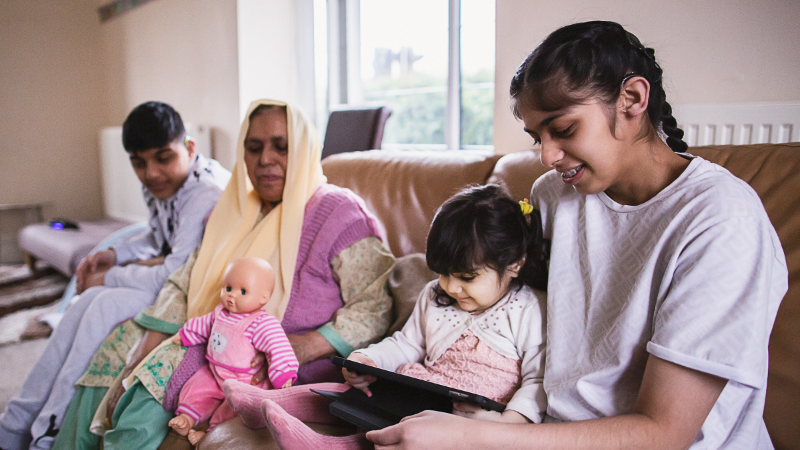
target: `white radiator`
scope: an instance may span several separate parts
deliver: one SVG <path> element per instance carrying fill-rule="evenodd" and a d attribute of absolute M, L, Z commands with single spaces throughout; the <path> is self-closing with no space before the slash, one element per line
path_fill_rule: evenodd
<path fill-rule="evenodd" d="M 131 166 L 128 153 L 124 149 L 122 142 L 122 127 L 108 127 L 101 130 L 99 135 L 100 155 L 102 174 L 104 209 L 106 217 L 132 222 L 147 221 L 148 213 L 141 194 L 141 185 Z M 209 158 L 212 156 L 210 130 L 208 126 L 185 123 L 187 134 L 195 140 L 197 151 Z"/>
<path fill-rule="evenodd" d="M 738 145 L 766 143 L 800 142 L 800 102 L 776 102 L 771 103 L 708 104 L 682 105 L 674 106 L 674 114 L 679 126 L 685 133 L 684 140 L 689 146 L 716 145 Z"/>

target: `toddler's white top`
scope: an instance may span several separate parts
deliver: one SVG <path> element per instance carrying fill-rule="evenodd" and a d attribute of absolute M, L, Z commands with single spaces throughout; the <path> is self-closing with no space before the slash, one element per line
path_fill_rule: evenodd
<path fill-rule="evenodd" d="M 545 237 L 552 239 L 547 308 L 548 341 L 544 384 L 548 400 L 547 421 L 572 421 L 625 414 L 633 410 L 649 354 L 686 367 L 729 380 L 698 435 L 692 449 L 740 448 L 745 449 L 768 449 L 773 448 L 762 418 L 766 388 L 769 337 L 779 305 L 788 288 L 788 272 L 780 241 L 754 189 L 722 167 L 695 157 L 681 176 L 652 199 L 636 207 L 618 204 L 604 194 L 583 196 L 561 181 L 559 173 L 549 172 L 534 183 L 531 200 L 541 210 Z"/>
<path fill-rule="evenodd" d="M 475 315 L 460 309 L 456 304 L 445 307 L 437 305 L 433 290 L 437 280 L 429 282 L 421 293 L 411 316 L 402 329 L 378 343 L 357 351 L 370 357 L 380 369 L 395 371 L 400 365 L 411 362 L 418 362 L 430 367 L 468 329 L 483 343 L 496 352 L 508 358 L 520 361 L 521 387 L 507 404 L 507 408 L 518 412 L 534 422 L 541 422 L 545 409 L 545 398 L 541 383 L 544 369 L 545 325 L 545 294 L 525 286 L 520 289 L 512 289 L 493 306 Z"/>

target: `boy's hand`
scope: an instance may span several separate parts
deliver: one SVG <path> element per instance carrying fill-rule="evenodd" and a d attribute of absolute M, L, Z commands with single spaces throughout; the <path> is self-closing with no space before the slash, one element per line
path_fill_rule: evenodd
<path fill-rule="evenodd" d="M 88 286 L 89 276 L 97 272 L 105 272 L 116 264 L 116 252 L 112 249 L 100 251 L 87 256 L 81 261 L 76 269 L 76 278 L 77 276 L 76 290 L 78 294 L 93 286 Z"/>
<path fill-rule="evenodd" d="M 103 271 L 95 272 L 88 275 L 85 279 L 83 287 L 85 291 L 86 290 L 92 287 L 99 286 L 104 286 L 105 276 L 108 271 L 104 270 Z"/>
<path fill-rule="evenodd" d="M 361 375 L 343 368 L 342 372 L 346 382 L 355 388 L 361 390 L 369 397 L 371 397 L 371 392 L 368 388 L 368 385 L 376 381 L 376 377 L 369 375 Z M 347 359 L 350 360 L 374 367 L 377 367 L 375 363 L 368 357 L 364 354 L 352 352 Z"/>

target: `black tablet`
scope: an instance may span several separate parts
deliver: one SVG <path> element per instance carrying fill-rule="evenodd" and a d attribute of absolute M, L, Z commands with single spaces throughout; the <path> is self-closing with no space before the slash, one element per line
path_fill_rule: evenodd
<path fill-rule="evenodd" d="M 453 400 L 469 402 L 491 411 L 504 412 L 505 405 L 480 395 L 384 370 L 339 357 L 330 358 L 334 364 L 353 372 L 375 376 L 378 380 L 370 385 L 371 397 L 367 397 L 362 391 L 353 388 L 343 393 L 316 390 L 312 391 L 331 399 L 330 411 L 335 416 L 367 430 L 380 429 L 399 422 L 403 418 L 427 410 L 432 410 L 451 413 Z"/>

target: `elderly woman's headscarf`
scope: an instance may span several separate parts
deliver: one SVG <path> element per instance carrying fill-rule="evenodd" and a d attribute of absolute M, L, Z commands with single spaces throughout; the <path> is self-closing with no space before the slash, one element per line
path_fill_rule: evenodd
<path fill-rule="evenodd" d="M 283 316 L 291 291 L 300 241 L 305 205 L 320 185 L 326 182 L 321 165 L 321 145 L 315 128 L 298 108 L 284 102 L 269 100 L 260 100 L 252 103 L 242 124 L 237 145 L 236 161 L 230 182 L 222 194 L 209 219 L 196 263 L 191 273 L 187 313 L 189 318 L 209 313 L 218 304 L 224 270 L 231 261 L 241 256 L 256 256 L 267 260 L 273 267 L 275 275 L 275 290 L 264 309 L 280 320 Z M 282 202 L 257 223 L 262 203 L 249 178 L 244 161 L 244 143 L 250 124 L 250 115 L 260 105 L 285 106 L 287 113 L 288 137 L 288 158 Z"/>

